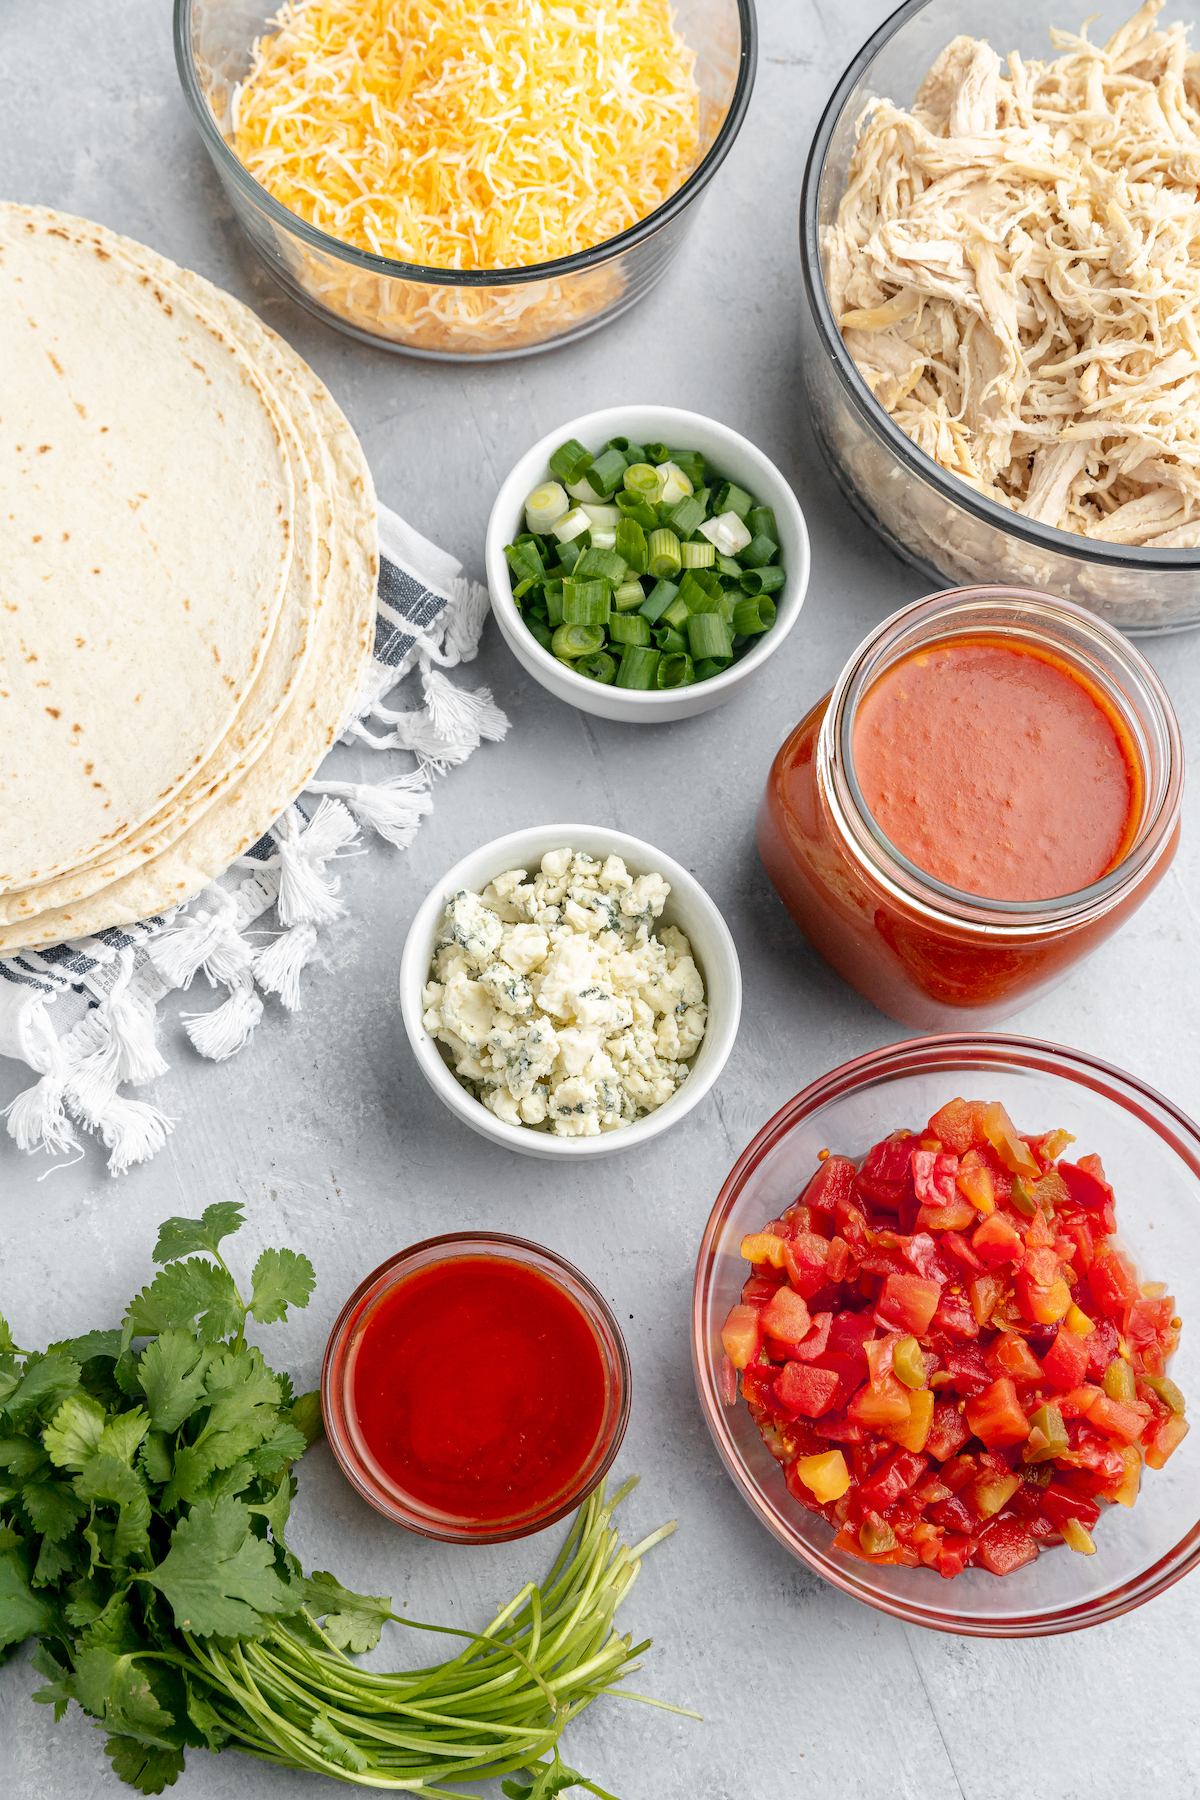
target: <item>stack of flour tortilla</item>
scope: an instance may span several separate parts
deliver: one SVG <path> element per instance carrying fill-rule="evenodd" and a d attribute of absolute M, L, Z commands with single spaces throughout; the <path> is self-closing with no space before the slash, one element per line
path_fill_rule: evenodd
<path fill-rule="evenodd" d="M 378 562 L 374 487 L 360 445 L 339 408 L 303 361 L 238 301 L 144 247 L 90 223 L 39 209 L 0 204 L 0 954 L 86 936 L 160 912 L 191 897 L 253 845 L 307 784 L 348 718 L 371 650 Z"/>

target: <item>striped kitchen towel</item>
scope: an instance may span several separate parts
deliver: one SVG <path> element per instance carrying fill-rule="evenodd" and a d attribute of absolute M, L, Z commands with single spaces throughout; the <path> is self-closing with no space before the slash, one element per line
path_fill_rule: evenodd
<path fill-rule="evenodd" d="M 486 591 L 462 575 L 461 565 L 388 510 L 379 508 L 380 568 L 373 656 L 341 742 L 412 753 L 416 766 L 375 783 L 317 779 L 246 855 L 183 907 L 92 937 L 0 959 L 0 1054 L 24 1060 L 40 1077 L 1 1113 L 16 1150 L 77 1157 L 85 1153 L 80 1128 L 100 1138 L 114 1176 L 158 1152 L 173 1124 L 157 1107 L 120 1091 L 154 1080 L 169 1068 L 155 1041 L 156 1008 L 171 989 L 188 988 L 199 973 L 225 996 L 214 1008 L 184 1015 L 186 1032 L 199 1055 L 221 1060 L 247 1045 L 264 1010 L 264 994 L 293 1010 L 300 1004 L 300 974 L 317 949 L 320 932 L 348 910 L 331 865 L 360 851 L 363 827 L 403 850 L 432 806 L 432 779 L 465 761 L 482 740 L 500 741 L 509 725 L 486 687 L 471 691 L 450 681 L 445 671 L 474 658 L 488 605 Z M 424 704 L 410 710 L 387 708 L 383 698 L 414 670 L 419 672 Z M 264 942 L 249 942 L 245 929 L 269 913 L 276 928 Z"/>

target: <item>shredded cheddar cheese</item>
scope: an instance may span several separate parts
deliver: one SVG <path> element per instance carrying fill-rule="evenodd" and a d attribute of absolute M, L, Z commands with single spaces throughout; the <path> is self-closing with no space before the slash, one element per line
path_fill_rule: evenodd
<path fill-rule="evenodd" d="M 635 224 L 677 191 L 694 165 L 700 141 L 694 55 L 674 29 L 666 0 L 304 0 L 283 5 L 236 99 L 234 149 L 249 171 L 281 204 L 331 235 L 376 255 L 430 267 L 465 270 L 526 268 L 591 248 Z"/>

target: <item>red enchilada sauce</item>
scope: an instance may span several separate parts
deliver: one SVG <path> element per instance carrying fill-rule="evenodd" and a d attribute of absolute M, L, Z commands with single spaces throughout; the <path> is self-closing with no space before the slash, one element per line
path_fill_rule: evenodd
<path fill-rule="evenodd" d="M 352 1401 L 361 1438 L 389 1482 L 423 1508 L 487 1526 L 538 1512 L 566 1492 L 594 1449 L 605 1418 L 606 1380 L 600 1346 L 586 1315 L 566 1291 L 536 1270 L 505 1257 L 457 1257 L 420 1269 L 388 1290 L 373 1310 L 359 1341 L 352 1381 Z"/>
<path fill-rule="evenodd" d="M 924 648 L 895 663 L 872 685 L 859 706 L 852 735 L 855 768 L 865 803 L 885 835 L 917 868 L 954 888 L 997 900 L 1028 901 L 1064 896 L 1086 888 L 1122 861 L 1137 834 L 1142 802 L 1142 769 L 1128 729 L 1100 690 L 1056 656 L 1036 646 L 973 637 Z"/>

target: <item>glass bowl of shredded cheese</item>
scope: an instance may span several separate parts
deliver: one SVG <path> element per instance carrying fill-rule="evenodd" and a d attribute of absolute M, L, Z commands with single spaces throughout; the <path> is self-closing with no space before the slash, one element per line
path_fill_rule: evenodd
<path fill-rule="evenodd" d="M 1009 582 L 1069 597 L 1134 635 L 1177 631 L 1200 622 L 1200 5 L 1107 0 L 1085 26 L 1083 0 L 1041 0 L 999 13 L 987 0 L 908 0 L 867 42 L 839 82 L 815 135 L 802 196 L 801 239 L 808 308 L 801 321 L 814 427 L 848 499 L 898 554 L 947 585 Z"/>
<path fill-rule="evenodd" d="M 272 274 L 298 302 L 336 328 L 387 349 L 434 358 L 489 360 L 528 354 L 575 338 L 618 316 L 653 287 L 681 243 L 690 211 L 737 136 L 749 100 L 757 52 L 752 0 L 438 0 L 175 0 L 176 57 L 184 92 L 235 213 Z"/>

